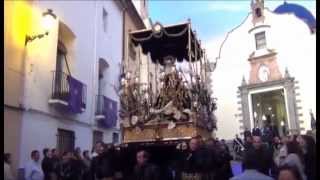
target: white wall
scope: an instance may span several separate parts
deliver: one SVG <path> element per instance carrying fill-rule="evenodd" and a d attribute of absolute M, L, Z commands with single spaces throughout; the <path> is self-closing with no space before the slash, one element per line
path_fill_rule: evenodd
<path fill-rule="evenodd" d="M 266 32 L 267 48 L 275 49 L 278 54 L 277 59 L 281 74 L 284 74 L 285 68 L 288 67 L 289 73 L 299 82 L 300 90 L 297 90 L 301 95 L 296 98 L 301 100 L 300 105 L 304 108 L 297 113 L 303 113 L 303 117 L 299 119 L 305 121 L 302 126 L 307 130 L 310 129 L 310 122 L 309 109 L 312 109 L 315 114 L 316 106 L 315 102 L 316 94 L 316 83 L 315 79 L 316 67 L 315 34 L 311 35 L 308 26 L 303 22 L 292 14 L 278 15 L 265 9 L 266 21 L 263 23 L 272 26 Z M 220 57 L 218 60 L 216 71 L 212 74 L 213 84 L 213 91 L 218 100 L 217 119 L 218 117 L 218 127 L 217 136 L 225 139 L 233 138 L 236 133 L 240 133 L 240 125 L 239 121 L 241 118 L 234 115 L 240 113 L 237 96 L 238 87 L 241 85 L 242 78 L 244 75 L 247 81 L 249 79 L 250 65 L 248 61 L 249 55 L 253 52 L 255 45 L 254 34 L 251 35 L 247 33 L 253 26 L 251 22 L 252 18 L 251 13 L 241 26 L 232 31 L 223 45 Z"/>
<path fill-rule="evenodd" d="M 75 147 L 79 147 L 83 150 L 91 150 L 92 146 L 92 140 L 93 130 L 89 127 L 85 125 L 82 125 L 76 122 L 68 120 L 63 120 L 59 119 L 46 115 L 35 112 L 25 112 L 23 115 L 21 138 L 20 154 L 20 158 L 19 167 L 22 168 L 29 159 L 30 161 L 30 154 L 32 150 L 39 150 L 42 158 L 42 150 L 45 148 L 56 148 L 57 144 L 57 136 L 58 128 L 75 131 Z"/>
<path fill-rule="evenodd" d="M 91 149 L 92 141 L 92 133 L 93 129 L 104 130 L 104 140 L 108 141 L 112 141 L 112 132 L 117 131 L 116 129 L 103 129 L 95 127 L 95 122 L 94 118 L 96 107 L 95 100 L 98 93 L 98 72 L 99 58 L 103 58 L 108 61 L 109 67 L 106 73 L 106 78 L 107 84 L 104 94 L 111 99 L 118 101 L 118 110 L 119 108 L 119 99 L 113 88 L 110 84 L 117 84 L 122 53 L 122 10 L 112 1 L 34 1 L 33 8 L 33 31 L 29 34 L 35 34 L 43 31 L 40 25 L 41 13 L 48 8 L 52 9 L 58 18 L 48 36 L 41 39 L 37 39 L 28 44 L 28 48 L 26 58 L 26 90 L 25 103 L 28 109 L 32 109 L 42 112 L 26 111 L 23 116 L 21 141 L 22 141 L 20 152 L 21 156 L 20 167 L 30 158 L 30 152 L 34 149 L 41 150 L 46 147 L 52 148 L 56 146 L 57 137 L 56 136 L 58 128 L 74 130 L 76 136 L 75 147 L 79 146 L 82 149 Z M 48 101 L 51 97 L 52 81 L 52 73 L 55 69 L 58 34 L 58 28 L 59 20 L 67 26 L 75 36 L 74 47 L 71 52 L 74 59 L 69 59 L 72 76 L 86 84 L 87 88 L 87 94 L 86 109 L 83 113 L 74 115 L 66 115 L 49 106 Z M 102 13 L 102 6 L 108 13 L 108 29 L 106 34 L 103 30 Z M 53 119 L 52 115 L 61 116 Z"/>
<path fill-rule="evenodd" d="M 74 50 L 73 48 L 74 59 L 69 59 L 72 76 L 73 76 L 87 85 L 87 107 L 84 113 L 72 116 L 73 118 L 87 123 L 93 123 L 93 119 L 95 108 L 95 97 L 98 92 L 98 63 L 99 57 L 106 59 L 110 66 L 107 72 L 106 77 L 107 85 L 105 93 L 109 98 L 119 101 L 113 87 L 109 84 L 117 84 L 122 53 L 122 13 L 119 7 L 112 1 L 37 1 L 34 3 L 35 9 L 40 9 L 39 13 L 50 7 L 58 17 L 60 21 L 67 25 L 75 35 Z M 58 21 L 55 26 L 47 38 L 43 38 L 28 45 L 28 62 L 29 72 L 27 80 L 28 92 L 27 103 L 33 109 L 54 114 L 59 113 L 47 105 L 51 95 L 52 79 L 52 71 L 55 70 L 56 54 L 56 50 Z M 102 6 L 108 13 L 108 28 L 107 33 L 103 32 L 102 13 Z"/>
<path fill-rule="evenodd" d="M 74 55 L 75 59 L 69 59 L 72 77 L 73 76 L 87 85 L 87 109 L 81 114 L 73 118 L 91 124 L 93 111 L 92 105 L 95 97 L 90 95 L 94 93 L 94 70 L 95 66 L 94 59 L 95 52 L 94 45 L 94 34 L 95 20 L 94 22 L 95 3 L 87 1 L 78 2 L 74 1 L 35 1 L 34 7 L 43 11 L 48 8 L 51 8 L 55 14 L 56 14 L 60 21 L 67 25 L 76 36 L 74 46 Z M 55 69 L 56 59 L 56 52 L 58 21 L 54 27 L 56 33 L 50 32 L 48 39 L 44 38 L 37 41 L 32 42 L 32 44 L 28 45 L 29 62 L 27 67 L 31 64 L 32 70 L 28 75 L 27 83 L 29 95 L 27 98 L 27 104 L 31 106 L 30 108 L 54 114 L 60 114 L 48 105 L 48 101 L 51 95 L 52 81 L 52 73 Z M 40 43 L 46 43 L 48 48 L 43 48 L 44 46 Z M 88 12 L 86 13 L 78 13 L 80 12 Z"/>
<path fill-rule="evenodd" d="M 104 78 L 107 83 L 106 83 L 104 95 L 118 102 L 118 111 L 120 107 L 119 98 L 115 91 L 113 86 L 118 86 L 119 82 L 120 68 L 121 68 L 120 64 L 122 60 L 123 28 L 123 23 L 122 12 L 118 6 L 112 1 L 97 1 L 96 14 L 97 12 L 96 21 L 97 32 L 96 49 L 96 64 L 98 65 L 99 61 L 98 60 L 100 57 L 108 61 L 109 67 L 104 75 Z M 108 14 L 108 24 L 106 33 L 103 29 L 102 9 L 104 8 Z M 97 82 L 94 93 L 98 94 Z M 99 74 L 95 73 L 96 77 L 95 79 L 98 80 L 98 75 Z M 119 127 L 119 123 L 117 123 L 117 127 Z"/>

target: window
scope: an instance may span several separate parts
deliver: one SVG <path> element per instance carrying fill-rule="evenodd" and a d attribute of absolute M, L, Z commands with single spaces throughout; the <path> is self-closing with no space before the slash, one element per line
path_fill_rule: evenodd
<path fill-rule="evenodd" d="M 74 150 L 75 142 L 75 133 L 73 131 L 61 129 L 58 129 L 57 142 L 57 148 L 59 151 L 60 152 L 72 151 Z"/>
<path fill-rule="evenodd" d="M 103 20 L 103 26 L 104 32 L 107 32 L 107 25 L 108 15 L 107 11 L 103 8 L 103 12 L 102 16 Z"/>
<path fill-rule="evenodd" d="M 261 9 L 260 8 L 256 8 L 255 11 L 256 17 L 258 17 L 258 18 L 262 16 Z"/>
<path fill-rule="evenodd" d="M 266 41 L 265 32 L 263 31 L 264 32 L 260 32 L 256 34 L 255 35 L 256 45 L 256 49 L 258 50 L 266 47 Z"/>
<path fill-rule="evenodd" d="M 119 142 L 119 133 L 113 132 L 112 139 L 112 143 L 116 143 L 115 144 Z"/>
<path fill-rule="evenodd" d="M 94 132 L 93 130 L 93 148 L 94 146 L 96 143 L 96 142 L 101 141 L 103 141 L 103 132 L 95 130 Z"/>

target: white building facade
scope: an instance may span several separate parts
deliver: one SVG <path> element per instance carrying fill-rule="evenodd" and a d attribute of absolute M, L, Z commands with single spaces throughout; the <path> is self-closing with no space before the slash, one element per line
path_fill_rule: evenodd
<path fill-rule="evenodd" d="M 19 100 L 22 111 L 21 122 L 13 131 L 19 132 L 18 142 L 14 141 L 5 143 L 5 152 L 12 152 L 14 157 L 19 157 L 15 168 L 23 168 L 24 164 L 30 159 L 31 150 L 41 150 L 47 148 L 56 148 L 62 151 L 77 147 L 83 150 L 90 150 L 95 141 L 102 140 L 109 143 L 119 143 L 121 138 L 118 112 L 120 104 L 116 89 L 118 88 L 121 65 L 123 57 L 123 7 L 121 3 L 116 1 L 32 1 L 31 3 L 19 2 L 6 2 L 12 11 L 18 10 L 21 3 L 30 14 L 30 28 L 26 31 L 26 35 L 32 35 L 45 32 L 40 24 L 42 13 L 50 9 L 56 16 L 48 35 L 28 42 L 22 50 L 24 54 L 23 63 L 24 74 L 22 83 L 23 93 Z M 81 95 L 81 112 L 71 113 L 68 109 L 71 103 L 64 99 L 65 94 L 70 95 L 71 91 L 69 76 L 75 79 L 82 85 L 80 89 Z M 106 107 L 115 114 L 112 118 L 117 120 L 111 125 L 107 126 L 102 124 L 108 121 L 105 112 Z M 17 143 L 17 153 L 14 153 L 10 147 L 9 143 Z M 6 51 L 8 58 L 10 53 Z"/>
<path fill-rule="evenodd" d="M 278 128 L 280 135 L 284 133 L 300 133 L 310 129 L 310 113 L 316 114 L 316 48 L 315 19 L 310 12 L 300 5 L 285 3 L 273 11 L 264 6 L 264 0 L 253 0 L 248 15 L 238 26 L 228 32 L 220 47 L 217 59 L 217 66 L 215 71 L 212 76 L 213 84 L 213 91 L 217 99 L 217 114 L 218 124 L 217 137 L 228 139 L 234 138 L 235 134 L 241 134 L 246 128 L 251 129 L 256 126 L 262 128 L 265 120 L 270 119 Z M 292 6 L 298 6 L 299 10 L 295 10 Z"/>

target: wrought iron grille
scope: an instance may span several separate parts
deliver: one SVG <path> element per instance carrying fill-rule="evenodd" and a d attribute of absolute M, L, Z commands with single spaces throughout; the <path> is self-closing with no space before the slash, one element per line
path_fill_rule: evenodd
<path fill-rule="evenodd" d="M 52 88 L 52 96 L 51 94 L 52 99 L 56 99 L 61 100 L 67 102 L 69 101 L 70 93 L 70 88 L 68 80 L 67 81 L 69 75 L 61 71 L 53 71 Z M 86 104 L 87 88 L 85 84 L 83 84 L 83 86 L 81 98 L 81 104 L 82 108 L 86 109 Z"/>
<path fill-rule="evenodd" d="M 57 140 L 57 148 L 61 153 L 69 151 L 73 151 L 74 150 L 75 142 L 75 133 L 73 131 L 61 129 L 58 129 Z"/>

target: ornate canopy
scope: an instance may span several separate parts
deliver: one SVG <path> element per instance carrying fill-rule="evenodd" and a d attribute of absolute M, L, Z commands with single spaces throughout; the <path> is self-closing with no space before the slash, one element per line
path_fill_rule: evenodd
<path fill-rule="evenodd" d="M 131 32 L 130 35 L 131 42 L 136 46 L 140 45 L 144 54 L 150 53 L 152 61 L 155 63 L 159 63 L 163 66 L 163 58 L 169 55 L 176 57 L 178 62 L 182 62 L 184 60 L 193 62 L 199 60 L 203 55 L 203 51 L 200 44 L 200 41 L 197 40 L 195 32 L 192 31 L 190 22 L 168 26 L 163 26 L 158 22 L 153 25 L 151 29 L 144 30 Z"/>

